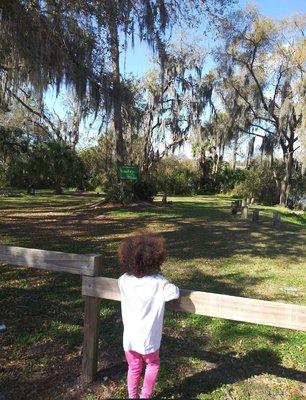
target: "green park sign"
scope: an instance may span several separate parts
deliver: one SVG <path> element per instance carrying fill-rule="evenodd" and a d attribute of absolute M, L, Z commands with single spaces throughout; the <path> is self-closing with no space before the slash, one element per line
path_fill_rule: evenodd
<path fill-rule="evenodd" d="M 118 169 L 118 178 L 122 180 L 138 180 L 139 178 L 139 167 L 137 166 L 130 166 L 124 165 L 126 166 L 119 166 Z"/>

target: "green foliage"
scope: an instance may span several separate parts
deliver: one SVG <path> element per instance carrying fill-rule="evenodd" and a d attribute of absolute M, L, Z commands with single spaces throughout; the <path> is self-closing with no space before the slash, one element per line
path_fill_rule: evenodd
<path fill-rule="evenodd" d="M 196 190 L 198 178 L 198 173 L 196 168 L 196 164 L 194 161 L 185 159 L 180 159 L 174 156 L 170 156 L 166 158 L 159 161 L 156 165 L 154 170 L 152 174 L 153 180 L 156 182 L 157 190 L 169 194 L 193 194 Z"/>
<path fill-rule="evenodd" d="M 158 193 L 154 182 L 146 181 L 129 181 L 125 182 L 118 182 L 114 183 L 107 188 L 106 201 L 117 202 L 125 205 L 133 201 L 137 201 L 141 200 L 146 201 L 153 201 L 154 196 Z"/>
<path fill-rule="evenodd" d="M 100 185 L 103 190 L 107 190 L 115 181 L 117 176 L 116 169 L 115 144 L 115 136 L 113 132 L 109 132 L 101 137 L 96 146 L 91 147 L 84 149 L 78 153 L 80 157 L 84 163 L 86 167 L 86 172 L 88 176 L 87 184 L 94 188 Z"/>
<path fill-rule="evenodd" d="M 8 186 L 8 182 L 7 169 L 5 165 L 0 165 L 0 187 L 4 187 Z"/>
<path fill-rule="evenodd" d="M 154 195 L 155 197 L 157 193 L 157 189 L 155 183 L 150 181 L 136 181 L 133 186 L 134 192 L 134 199 L 137 200 L 153 201 Z"/>
<path fill-rule="evenodd" d="M 30 180 L 28 167 L 29 165 L 29 159 L 30 151 L 27 153 L 21 153 L 18 155 L 13 157 L 10 161 L 7 167 L 7 180 L 10 186 L 20 188 L 28 186 Z"/>
<path fill-rule="evenodd" d="M 200 160 L 200 177 L 199 184 L 198 193 L 203 194 L 211 194 L 216 193 L 217 189 L 216 188 L 216 182 L 213 175 L 213 159 L 210 155 L 210 157 L 206 157 L 204 160 Z"/>
<path fill-rule="evenodd" d="M 263 162 L 262 166 L 258 160 L 253 160 L 248 169 L 243 172 L 244 179 L 236 184 L 232 193 L 236 196 L 245 198 L 250 197 L 254 197 L 256 202 L 257 201 L 264 204 L 271 205 L 278 203 L 280 188 L 280 183 L 284 174 L 284 164 L 279 160 L 274 160 L 272 167 L 268 162 Z M 302 196 L 306 191 L 306 173 L 302 174 L 302 169 L 300 164 L 296 163 L 295 167 L 292 173 L 292 178 L 290 182 L 290 198 L 293 199 Z"/>
<path fill-rule="evenodd" d="M 119 182 L 115 182 L 109 186 L 106 191 L 106 201 L 109 202 L 122 203 L 120 204 L 126 205 L 133 201 L 133 197 L 134 199 L 133 190 L 133 184 L 129 182 L 124 183 Z"/>
<path fill-rule="evenodd" d="M 246 176 L 246 171 L 242 169 L 234 169 L 230 168 L 226 163 L 225 166 L 218 174 L 218 179 L 220 186 L 220 191 L 226 193 L 232 190 L 238 183 L 243 182 Z"/>
<path fill-rule="evenodd" d="M 44 182 L 52 186 L 56 194 L 61 194 L 63 186 L 73 182 L 76 183 L 80 182 L 85 171 L 84 165 L 82 161 L 70 146 L 63 142 L 53 141 L 39 143 L 34 148 L 30 158 L 29 167 L 29 173 L 32 183 L 36 184 L 40 182 Z"/>
<path fill-rule="evenodd" d="M 225 162 L 221 159 L 219 162 L 219 167 L 217 172 L 214 172 L 214 160 L 212 156 L 210 156 L 200 161 L 200 169 L 199 173 L 201 177 L 199 181 L 198 193 L 205 194 L 226 193 L 232 190 L 236 184 L 244 180 L 245 178 L 245 171 L 241 169 L 235 169 L 230 168 L 229 164 Z"/>
<path fill-rule="evenodd" d="M 23 186 L 26 179 L 26 174 L 25 163 L 27 159 L 27 155 L 29 150 L 30 140 L 28 135 L 19 128 L 13 128 L 0 125 L 0 187 L 11 186 Z"/>
<path fill-rule="evenodd" d="M 278 200 L 278 189 L 277 184 L 275 179 L 275 175 L 277 167 L 276 165 L 272 168 L 267 164 L 265 163 L 262 165 L 255 161 L 253 161 L 250 166 L 248 170 L 245 171 L 245 180 L 237 184 L 236 185 L 233 191 L 233 194 L 238 197 L 248 198 L 256 198 L 254 200 L 264 204 L 271 205 L 276 204 Z"/>
<path fill-rule="evenodd" d="M 210 194 L 222 192 L 225 193 L 233 189 L 235 185 L 245 179 L 246 172 L 240 169 L 234 170 L 229 167 L 229 165 L 221 160 L 218 173 L 213 174 L 213 161 L 212 157 L 208 157 L 199 164 L 192 160 L 187 160 L 172 156 L 161 160 L 156 166 L 152 175 L 157 185 L 157 190 L 169 194 L 193 194 L 197 193 L 204 194 Z"/>
<path fill-rule="evenodd" d="M 295 167 L 293 170 L 291 178 L 290 193 L 291 197 L 300 197 L 306 194 L 306 168 L 302 173 L 302 165 L 299 163 L 295 163 Z"/>

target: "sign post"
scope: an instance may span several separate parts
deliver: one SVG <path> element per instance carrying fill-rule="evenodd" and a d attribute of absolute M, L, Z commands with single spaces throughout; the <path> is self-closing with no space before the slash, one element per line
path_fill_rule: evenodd
<path fill-rule="evenodd" d="M 139 166 L 127 165 L 120 165 L 122 166 L 118 166 L 117 171 L 118 178 L 121 182 L 121 188 L 122 194 L 123 202 L 123 203 L 127 200 L 127 202 L 128 202 L 133 199 L 128 200 L 125 198 L 126 197 L 124 193 L 124 182 L 128 181 L 132 181 L 130 182 L 133 183 L 133 181 L 138 181 L 140 178 Z M 132 191 L 132 198 L 134 199 L 135 195 L 134 190 L 134 184 L 131 185 Z"/>
<path fill-rule="evenodd" d="M 139 167 L 137 166 L 132 166 L 125 165 L 121 166 L 118 166 L 118 171 L 117 169 L 118 177 L 121 180 L 138 180 L 139 178 Z"/>

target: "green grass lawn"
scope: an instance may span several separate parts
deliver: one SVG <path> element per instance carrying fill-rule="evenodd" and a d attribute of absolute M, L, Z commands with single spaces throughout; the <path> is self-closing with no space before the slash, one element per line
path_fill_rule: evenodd
<path fill-rule="evenodd" d="M 79 253 L 103 253 L 105 276 L 117 278 L 120 274 L 116 258 L 116 251 L 120 241 L 137 229 L 146 227 L 162 234 L 167 242 L 168 258 L 163 268 L 164 275 L 182 288 L 199 290 L 306 305 L 305 276 L 305 214 L 275 207 L 260 206 L 260 221 L 256 224 L 229 213 L 231 198 L 220 196 L 173 197 L 171 207 L 132 208 L 103 207 L 97 203 L 102 199 L 94 194 L 53 196 L 43 191 L 36 196 L 0 197 L 0 243 L 4 244 Z M 0 336 L 0 393 L 7 399 L 82 399 L 91 400 L 126 396 L 125 378 L 126 370 L 122 348 L 122 325 L 119 302 L 102 301 L 99 364 L 99 374 L 95 383 L 83 389 L 80 383 L 80 371 L 84 304 L 81 294 L 80 277 L 38 270 L 2 265 L 0 277 L 0 323 L 7 324 L 7 331 Z M 181 313 L 166 312 L 162 349 L 162 365 L 156 390 L 157 397 L 237 400 L 306 399 L 306 333 Z M 276 209 L 282 213 L 282 225 L 279 230 L 272 227 L 272 214 Z"/>

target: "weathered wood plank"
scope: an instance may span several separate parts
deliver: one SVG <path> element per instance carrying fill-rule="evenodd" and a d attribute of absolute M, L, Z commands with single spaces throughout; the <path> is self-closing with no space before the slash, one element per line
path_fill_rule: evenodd
<path fill-rule="evenodd" d="M 82 367 L 82 378 L 84 383 L 89 383 L 93 381 L 97 372 L 98 343 L 99 336 L 100 322 L 100 298 L 95 297 L 85 296 L 85 304 L 84 327 L 83 352 Z"/>
<path fill-rule="evenodd" d="M 75 274 L 92 276 L 100 274 L 102 266 L 102 255 L 84 255 L 51 251 L 42 250 L 27 248 L 0 245 L 0 263 L 4 263 L 13 265 L 30 267 L 42 269 L 46 269 L 52 271 L 72 273 Z"/>
<path fill-rule="evenodd" d="M 97 280 L 87 279 L 87 277 L 82 277 L 82 295 L 87 296 L 85 295 L 91 296 L 108 299 L 120 301 L 121 299 L 119 290 L 116 279 L 110 278 L 101 277 L 102 279 Z"/>
<path fill-rule="evenodd" d="M 306 331 L 306 307 L 292 304 L 287 304 L 268 301 L 211 293 L 197 291 L 181 290 L 181 298 L 177 301 L 169 303 L 166 307 L 172 310 L 193 313 L 213 317 L 223 318 L 233 320 L 279 327 L 304 331 Z M 120 300 L 120 294 L 116 279 L 97 277 L 83 277 L 82 286 L 82 295 L 92 296 L 114 300 Z"/>

